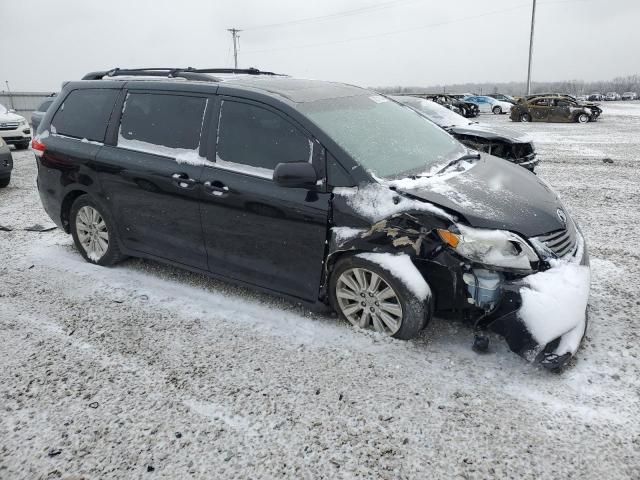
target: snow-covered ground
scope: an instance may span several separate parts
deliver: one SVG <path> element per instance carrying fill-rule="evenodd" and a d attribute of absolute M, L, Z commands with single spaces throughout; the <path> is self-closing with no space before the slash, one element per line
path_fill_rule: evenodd
<path fill-rule="evenodd" d="M 593 264 L 589 331 L 574 365 L 560 375 L 534 368 L 509 350 L 499 337 L 493 337 L 490 354 L 479 355 L 471 351 L 472 332 L 462 324 L 435 319 L 418 340 L 404 343 L 357 330 L 333 317 L 311 314 L 296 305 L 153 262 L 129 260 L 112 269 L 87 265 L 73 247 L 70 237 L 57 230 L 41 233 L 24 230 L 36 224 L 52 225 L 40 205 L 35 183 L 35 162 L 32 152 L 14 152 L 14 179 L 9 188 L 0 191 L 0 224 L 13 230 L 0 232 L 0 479 L 157 478 L 395 478 L 640 479 L 640 247 L 640 159 L 640 103 L 605 104 L 601 121 L 588 124 L 512 124 L 506 116 L 483 115 L 481 119 L 532 133 L 542 160 L 538 173 L 557 189 L 585 232 Z"/>

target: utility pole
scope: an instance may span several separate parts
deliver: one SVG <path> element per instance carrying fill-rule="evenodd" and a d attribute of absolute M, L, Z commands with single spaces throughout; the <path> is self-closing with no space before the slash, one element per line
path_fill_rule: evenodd
<path fill-rule="evenodd" d="M 238 33 L 242 31 L 235 28 L 230 28 L 232 29 L 227 29 L 232 35 L 233 42 L 234 56 L 234 68 L 236 69 L 238 68 L 237 51 L 237 45 L 239 37 Z"/>
<path fill-rule="evenodd" d="M 536 0 L 533 0 L 532 14 L 531 21 L 530 40 L 529 51 L 528 68 L 527 83 L 527 87 L 526 94 L 529 95 L 531 94 L 531 77 L 532 57 L 533 51 L 534 29 L 535 20 L 536 4 Z"/>

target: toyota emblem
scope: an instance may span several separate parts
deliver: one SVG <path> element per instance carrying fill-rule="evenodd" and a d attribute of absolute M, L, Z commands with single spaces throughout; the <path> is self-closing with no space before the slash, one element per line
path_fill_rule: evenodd
<path fill-rule="evenodd" d="M 565 213 L 563 210 L 558 208 L 557 211 L 557 215 L 561 222 L 562 222 L 565 226 L 567 222 L 567 218 Z"/>

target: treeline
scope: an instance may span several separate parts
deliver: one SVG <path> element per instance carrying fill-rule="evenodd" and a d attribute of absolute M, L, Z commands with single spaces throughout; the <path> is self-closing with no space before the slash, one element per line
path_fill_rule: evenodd
<path fill-rule="evenodd" d="M 587 82 L 580 80 L 549 82 L 532 82 L 532 93 L 554 92 L 575 94 L 579 95 L 597 92 L 602 93 L 613 91 L 620 93 L 631 91 L 640 94 L 640 74 L 623 77 L 618 77 L 608 81 Z M 512 95 L 523 95 L 526 91 L 526 82 L 504 82 L 500 83 L 490 82 L 482 83 L 467 83 L 421 87 L 417 86 L 403 86 L 379 87 L 374 89 L 383 93 L 472 93 L 481 94 L 500 93 Z"/>

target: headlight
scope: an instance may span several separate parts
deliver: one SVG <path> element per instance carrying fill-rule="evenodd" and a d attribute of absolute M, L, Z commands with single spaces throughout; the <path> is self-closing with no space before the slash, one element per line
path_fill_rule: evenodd
<path fill-rule="evenodd" d="M 27 120 L 23 118 L 20 122 L 20 125 L 29 126 L 29 124 Z"/>
<path fill-rule="evenodd" d="M 479 229 L 458 225 L 459 234 L 448 230 L 438 229 L 438 233 L 443 242 L 462 256 L 474 262 L 493 267 L 523 271 L 531 271 L 531 262 L 539 262 L 539 257 L 526 241 L 517 235 L 508 231 Z"/>

